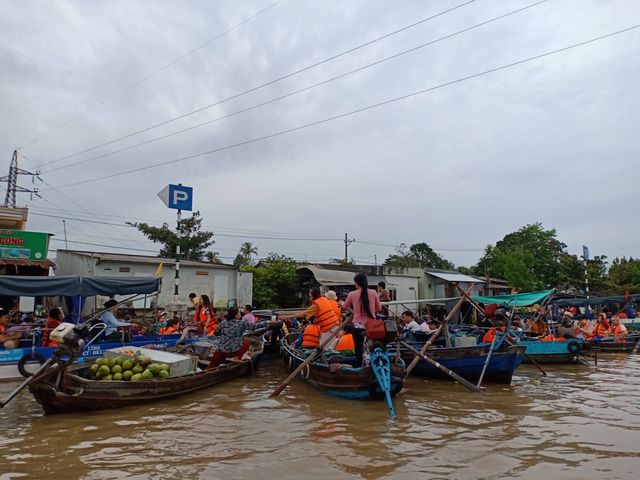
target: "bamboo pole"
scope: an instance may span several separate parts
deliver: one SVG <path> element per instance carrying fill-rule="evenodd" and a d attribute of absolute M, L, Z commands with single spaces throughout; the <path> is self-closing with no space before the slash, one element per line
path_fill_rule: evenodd
<path fill-rule="evenodd" d="M 446 317 L 440 326 L 429 340 L 421 349 L 419 353 L 424 354 L 426 350 L 430 347 L 435 339 L 439 334 L 444 326 L 446 326 L 448 321 L 455 315 L 464 301 L 464 297 L 461 297 Z M 411 372 L 420 359 L 420 357 L 416 355 L 406 370 L 406 376 L 408 376 Z M 472 291 L 475 284 L 471 284 L 467 291 L 467 295 Z"/>

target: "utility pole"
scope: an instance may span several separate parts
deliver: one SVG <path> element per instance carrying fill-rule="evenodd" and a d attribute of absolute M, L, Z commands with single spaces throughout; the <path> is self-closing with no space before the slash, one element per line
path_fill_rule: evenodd
<path fill-rule="evenodd" d="M 589 290 L 588 273 L 588 269 L 589 251 L 588 247 L 583 245 L 583 255 L 585 271 L 585 287 L 586 297 L 589 298 Z"/>
<path fill-rule="evenodd" d="M 0 182 L 7 182 L 7 190 L 4 205 L 5 207 L 16 208 L 16 196 L 17 192 L 26 193 L 30 193 L 32 199 L 34 194 L 41 199 L 37 188 L 29 189 L 24 188 L 17 185 L 18 175 L 28 175 L 32 176 L 32 183 L 34 183 L 36 178 L 40 179 L 40 174 L 39 170 L 34 173 L 18 168 L 18 155 L 17 150 L 14 150 L 10 166 L 9 175 L 0 178 Z"/>
<path fill-rule="evenodd" d="M 344 255 L 344 262 L 347 263 L 348 261 L 348 246 L 356 240 L 354 239 L 348 239 L 348 236 L 346 232 L 344 242 L 345 246 Z"/>
<path fill-rule="evenodd" d="M 68 249 L 67 236 L 66 223 L 65 219 L 62 220 L 63 222 L 64 237 L 65 243 L 65 249 L 69 250 Z"/>
<path fill-rule="evenodd" d="M 176 259 L 175 269 L 174 290 L 174 303 L 178 304 L 179 286 L 179 278 L 180 264 L 181 248 L 180 244 L 181 240 L 181 209 L 177 209 L 177 230 Z M 179 184 L 180 186 L 183 184 Z"/>

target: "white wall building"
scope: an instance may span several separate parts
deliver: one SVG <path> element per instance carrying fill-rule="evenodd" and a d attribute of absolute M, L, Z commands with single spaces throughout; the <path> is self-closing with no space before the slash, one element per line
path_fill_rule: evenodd
<path fill-rule="evenodd" d="M 157 299 L 157 306 L 164 307 L 174 302 L 175 259 L 147 256 L 68 250 L 57 250 L 56 275 L 103 276 L 153 276 L 162 262 L 162 287 Z M 253 273 L 239 272 L 236 266 L 197 261 L 181 260 L 178 303 L 190 304 L 188 296 L 191 292 L 208 295 L 216 308 L 226 308 L 232 305 L 241 306 L 252 303 Z M 134 302 L 134 308 L 143 308 L 144 299 Z M 107 298 L 97 298 L 95 303 L 99 308 Z M 85 311 L 94 309 L 94 303 L 89 301 Z M 151 304 L 151 299 L 147 299 L 147 306 Z"/>

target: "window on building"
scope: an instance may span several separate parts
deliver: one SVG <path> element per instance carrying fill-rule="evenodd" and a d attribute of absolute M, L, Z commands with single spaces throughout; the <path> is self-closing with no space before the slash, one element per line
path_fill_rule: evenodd
<path fill-rule="evenodd" d="M 397 290 L 393 289 L 394 290 L 388 290 L 390 298 L 390 301 L 396 301 L 397 299 Z"/>

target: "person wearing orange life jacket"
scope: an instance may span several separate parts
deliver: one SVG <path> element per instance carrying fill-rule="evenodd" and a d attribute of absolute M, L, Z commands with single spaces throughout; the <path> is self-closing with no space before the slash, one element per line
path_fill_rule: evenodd
<path fill-rule="evenodd" d="M 330 302 L 333 309 L 340 318 L 342 317 L 342 310 L 340 306 L 337 301 L 337 295 L 335 291 L 331 290 L 330 290 L 326 292 L 325 296 Z"/>
<path fill-rule="evenodd" d="M 216 321 L 214 309 L 208 296 L 204 294 L 200 296 L 200 302 L 196 309 L 196 319 L 199 323 L 199 330 L 208 336 L 213 336 L 218 326 Z"/>
<path fill-rule="evenodd" d="M 596 322 L 593 329 L 592 336 L 607 337 L 610 333 L 610 328 L 606 313 L 603 312 L 598 315 Z"/>
<path fill-rule="evenodd" d="M 301 347 L 305 349 L 315 348 L 319 347 L 320 343 L 320 329 L 318 325 L 312 323 L 306 326 L 303 331 L 302 336 Z"/>
<path fill-rule="evenodd" d="M 611 320 L 611 333 L 614 337 L 616 342 L 624 342 L 626 339 L 628 333 L 625 325 L 621 324 L 618 316 L 614 316 Z"/>
<path fill-rule="evenodd" d="M 177 318 L 173 318 L 175 319 L 172 319 L 167 322 L 167 326 L 159 329 L 159 334 L 162 335 L 168 335 L 172 334 L 179 333 L 178 327 L 180 320 Z"/>
<path fill-rule="evenodd" d="M 313 319 L 313 323 L 318 326 L 320 333 L 320 344 L 322 344 L 331 337 L 333 338 L 324 346 L 324 350 L 334 350 L 337 342 L 336 330 L 340 327 L 340 318 L 334 309 L 329 299 L 326 298 L 321 295 L 319 287 L 314 287 L 309 291 L 308 295 L 311 305 L 302 314 L 295 313 L 278 317 L 282 321 L 303 316 L 308 320 Z"/>

